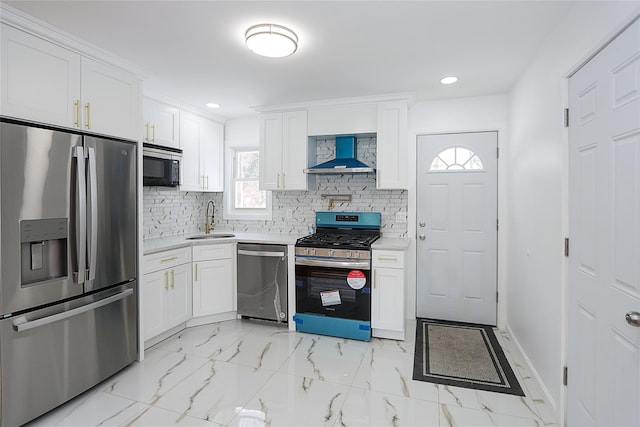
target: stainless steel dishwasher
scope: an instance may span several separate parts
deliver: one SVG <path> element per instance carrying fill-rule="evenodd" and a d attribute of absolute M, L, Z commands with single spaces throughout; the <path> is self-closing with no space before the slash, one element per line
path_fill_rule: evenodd
<path fill-rule="evenodd" d="M 238 243 L 237 248 L 237 314 L 244 317 L 271 320 L 279 322 L 287 322 L 287 288 L 288 284 L 287 263 L 287 245 Z"/>

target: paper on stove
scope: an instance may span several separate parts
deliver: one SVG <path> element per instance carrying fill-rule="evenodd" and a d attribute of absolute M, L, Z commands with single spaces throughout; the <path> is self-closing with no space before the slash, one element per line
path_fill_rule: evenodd
<path fill-rule="evenodd" d="M 320 292 L 321 299 L 323 307 L 324 306 L 329 306 L 341 304 L 341 300 L 339 290 L 333 290 L 329 291 L 324 291 Z"/>

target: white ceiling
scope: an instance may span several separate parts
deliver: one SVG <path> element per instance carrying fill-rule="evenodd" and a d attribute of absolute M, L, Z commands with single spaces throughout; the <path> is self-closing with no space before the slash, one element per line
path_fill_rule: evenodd
<path fill-rule="evenodd" d="M 207 102 L 218 102 L 222 107 L 214 113 L 227 119 L 255 113 L 250 107 L 414 91 L 418 100 L 450 98 L 505 93 L 532 59 L 541 41 L 576 1 L 199 1 L 50 1 L 3 1 L 8 5 L 29 14 L 139 66 L 144 72 L 145 90 L 200 108 Z M 243 33 L 251 25 L 267 22 L 288 26 L 299 35 L 299 50 L 293 55 L 283 59 L 263 58 L 252 53 L 244 46 Z M 440 77 L 458 75 L 459 83 L 447 86 L 439 84 Z"/>

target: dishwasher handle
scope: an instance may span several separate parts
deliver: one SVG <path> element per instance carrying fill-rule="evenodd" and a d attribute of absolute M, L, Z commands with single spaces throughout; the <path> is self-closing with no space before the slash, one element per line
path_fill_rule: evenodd
<path fill-rule="evenodd" d="M 240 255 L 252 256 L 261 257 L 276 257 L 280 258 L 286 256 L 285 252 L 260 251 L 252 251 L 248 250 L 238 249 L 237 253 Z"/>

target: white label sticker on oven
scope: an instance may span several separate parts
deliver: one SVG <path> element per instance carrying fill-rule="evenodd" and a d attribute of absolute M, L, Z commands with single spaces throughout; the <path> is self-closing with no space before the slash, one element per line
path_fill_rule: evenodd
<path fill-rule="evenodd" d="M 339 290 L 334 290 L 330 291 L 324 291 L 320 292 L 321 299 L 323 307 L 324 306 L 329 306 L 341 304 L 341 300 Z"/>
<path fill-rule="evenodd" d="M 358 270 L 353 270 L 348 273 L 347 278 L 347 282 L 351 288 L 357 290 L 361 289 L 365 286 L 366 282 L 366 276 L 362 271 Z"/>

